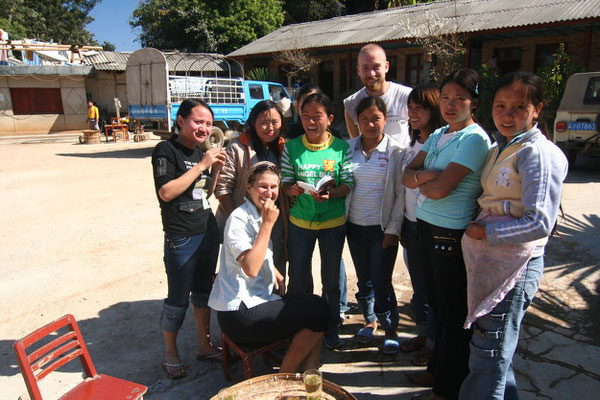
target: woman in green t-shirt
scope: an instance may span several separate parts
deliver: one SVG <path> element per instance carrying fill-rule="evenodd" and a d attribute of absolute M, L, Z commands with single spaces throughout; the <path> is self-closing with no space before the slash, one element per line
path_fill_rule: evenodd
<path fill-rule="evenodd" d="M 312 255 L 317 238 L 321 257 L 321 276 L 323 288 L 323 296 L 328 302 L 330 314 L 330 323 L 325 335 L 325 345 L 329 348 L 336 348 L 340 342 L 339 336 L 340 264 L 345 236 L 345 198 L 352 186 L 351 156 L 346 142 L 333 136 L 328 130 L 333 118 L 331 101 L 324 93 L 315 93 L 305 98 L 301 111 L 301 119 L 305 134 L 286 143 L 281 159 L 282 189 L 285 194 L 295 198 L 295 205 L 291 208 L 288 238 L 289 274 L 289 293 L 297 292 L 304 293 L 309 291 Z M 332 178 L 327 184 L 317 187 L 318 183 L 327 180 L 326 176 Z M 306 189 L 306 184 L 313 185 L 314 189 Z"/>

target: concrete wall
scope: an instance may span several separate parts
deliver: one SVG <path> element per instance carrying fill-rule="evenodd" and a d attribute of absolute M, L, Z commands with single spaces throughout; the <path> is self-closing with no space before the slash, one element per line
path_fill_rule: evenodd
<path fill-rule="evenodd" d="M 101 118 L 110 123 L 110 117 L 116 116 L 116 111 L 114 103 L 114 98 L 119 98 L 121 105 L 121 116 L 126 116 L 128 107 L 126 74 L 125 71 L 96 71 L 95 75 L 87 77 L 85 83 L 85 89 L 89 97 L 99 108 Z"/>
<path fill-rule="evenodd" d="M 48 133 L 53 132 L 87 129 L 87 106 L 84 76 L 50 76 L 27 75 L 15 77 L 0 76 L 0 136 Z M 10 93 L 10 88 L 60 88 L 63 107 L 63 114 L 14 115 Z"/>

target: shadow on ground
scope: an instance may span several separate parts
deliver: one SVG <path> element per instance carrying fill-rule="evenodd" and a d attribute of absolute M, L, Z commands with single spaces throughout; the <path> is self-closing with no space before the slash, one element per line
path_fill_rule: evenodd
<path fill-rule="evenodd" d="M 150 157 L 153 151 L 153 147 L 146 147 L 142 148 L 137 148 L 118 150 L 110 150 L 104 151 L 104 150 L 91 153 L 58 153 L 57 156 L 68 157 L 91 158 L 110 158 L 119 159 L 128 158 L 137 159 Z"/>

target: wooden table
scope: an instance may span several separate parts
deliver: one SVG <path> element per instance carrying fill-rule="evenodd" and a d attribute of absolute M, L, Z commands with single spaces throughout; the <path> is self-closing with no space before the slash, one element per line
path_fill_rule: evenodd
<path fill-rule="evenodd" d="M 117 134 L 121 134 L 124 141 L 129 141 L 128 124 L 119 123 L 105 124 L 105 133 L 106 143 L 108 143 L 109 130 L 112 130 L 113 142 L 117 143 Z"/>
<path fill-rule="evenodd" d="M 291 374 L 279 373 L 261 376 L 243 381 L 235 385 L 223 389 L 216 395 L 211 398 L 211 400 L 244 400 L 248 399 L 257 400 L 306 400 L 304 385 L 302 378 L 302 374 Z M 336 384 L 323 378 L 323 391 L 321 397 L 322 400 L 357 400 L 354 396 Z"/>

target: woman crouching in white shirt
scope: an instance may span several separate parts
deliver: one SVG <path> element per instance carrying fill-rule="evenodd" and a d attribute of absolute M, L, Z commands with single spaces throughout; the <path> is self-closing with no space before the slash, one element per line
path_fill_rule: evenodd
<path fill-rule="evenodd" d="M 220 327 L 235 343 L 243 345 L 267 344 L 288 337 L 292 338 L 279 372 L 296 372 L 302 362 L 305 369 L 318 368 L 322 337 L 330 319 L 326 302 L 319 296 L 301 293 L 285 295 L 285 279 L 274 267 L 272 246 L 270 242 L 271 232 L 279 214 L 275 201 L 278 196 L 280 182 L 279 171 L 275 165 L 266 161 L 255 164 L 247 174 L 248 197 L 244 203 L 233 211 L 226 222 L 219 271 L 210 296 L 208 305 L 217 311 Z M 275 294 L 274 289 L 280 293 Z"/>

